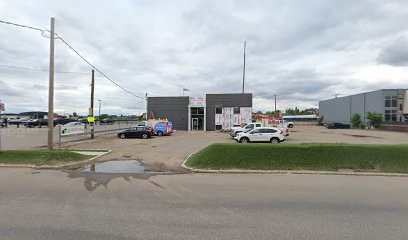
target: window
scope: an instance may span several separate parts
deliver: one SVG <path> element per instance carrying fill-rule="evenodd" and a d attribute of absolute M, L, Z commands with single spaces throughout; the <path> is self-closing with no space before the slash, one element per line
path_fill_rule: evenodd
<path fill-rule="evenodd" d="M 385 105 L 383 105 L 387 108 L 391 107 L 393 108 L 397 108 L 397 96 L 386 96 L 385 99 Z"/>
<path fill-rule="evenodd" d="M 392 97 L 391 103 L 391 107 L 395 107 L 396 109 L 397 105 L 397 99 L 394 95 L 394 97 Z"/>
<path fill-rule="evenodd" d="M 222 108 L 221 107 L 217 107 L 215 111 L 216 111 L 216 114 L 222 114 Z"/>
<path fill-rule="evenodd" d="M 400 104 L 399 110 L 402 111 L 403 111 L 403 104 Z"/>
<path fill-rule="evenodd" d="M 274 129 L 261 129 L 262 133 L 275 133 L 278 132 Z"/>
<path fill-rule="evenodd" d="M 234 107 L 233 110 L 233 114 L 240 114 L 240 107 Z"/>
<path fill-rule="evenodd" d="M 261 129 L 255 129 L 251 132 L 252 134 L 259 133 L 261 132 Z"/>
<path fill-rule="evenodd" d="M 216 130 L 222 130 L 222 125 L 216 125 Z"/>
<path fill-rule="evenodd" d="M 391 97 L 390 96 L 386 96 L 385 99 L 385 107 L 391 107 Z"/>
<path fill-rule="evenodd" d="M 393 121 L 393 122 L 397 121 L 397 110 L 385 110 L 384 122 L 385 121 Z"/>

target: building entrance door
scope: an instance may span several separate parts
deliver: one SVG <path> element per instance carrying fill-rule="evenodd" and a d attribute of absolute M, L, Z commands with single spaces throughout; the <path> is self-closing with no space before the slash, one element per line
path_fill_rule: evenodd
<path fill-rule="evenodd" d="M 192 118 L 192 130 L 194 131 L 198 131 L 199 129 L 198 118 Z"/>

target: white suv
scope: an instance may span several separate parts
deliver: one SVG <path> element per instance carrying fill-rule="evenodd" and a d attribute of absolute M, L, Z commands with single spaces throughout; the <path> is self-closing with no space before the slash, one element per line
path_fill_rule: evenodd
<path fill-rule="evenodd" d="M 238 142 L 242 143 L 257 142 L 264 142 L 279 143 L 285 140 L 284 134 L 282 130 L 276 128 L 268 127 L 260 127 L 254 129 L 250 131 L 238 133 L 237 135 L 234 139 Z"/>

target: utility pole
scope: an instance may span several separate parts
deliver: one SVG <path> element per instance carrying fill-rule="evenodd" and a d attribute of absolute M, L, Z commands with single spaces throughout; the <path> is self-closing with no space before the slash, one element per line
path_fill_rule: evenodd
<path fill-rule="evenodd" d="M 276 108 L 277 104 L 277 92 L 275 91 L 274 99 L 275 101 L 274 106 L 275 104 L 274 113 L 275 114 L 277 114 L 276 110 L 277 112 L 277 106 Z"/>
<path fill-rule="evenodd" d="M 94 95 L 95 79 L 95 72 L 93 68 L 92 71 L 92 75 L 91 92 L 91 102 L 90 113 L 90 117 L 94 117 L 93 111 L 94 109 Z M 94 139 L 94 132 L 95 126 L 95 122 L 92 123 L 91 134 L 91 139 Z"/>
<path fill-rule="evenodd" d="M 148 94 L 148 93 L 145 94 L 146 106 L 146 122 L 148 119 L 148 96 L 147 98 Z"/>
<path fill-rule="evenodd" d="M 243 66 L 243 76 L 242 89 L 242 93 L 244 93 L 245 89 L 245 71 L 246 65 L 245 67 L 246 63 L 246 41 L 244 41 L 244 51 Z"/>
<path fill-rule="evenodd" d="M 99 115 L 98 113 L 99 120 L 100 122 L 101 108 L 101 101 L 103 100 L 98 100 L 99 104 Z"/>
<path fill-rule="evenodd" d="M 51 18 L 50 29 L 50 55 L 49 76 L 49 89 L 48 110 L 48 149 L 52 150 L 54 142 L 53 143 L 54 127 L 53 117 L 54 107 L 54 49 L 54 43 L 55 25 L 55 21 L 54 17 Z"/>

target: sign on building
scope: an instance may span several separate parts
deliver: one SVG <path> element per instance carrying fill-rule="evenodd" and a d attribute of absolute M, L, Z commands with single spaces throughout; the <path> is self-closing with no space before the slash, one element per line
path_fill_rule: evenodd
<path fill-rule="evenodd" d="M 62 126 L 61 129 L 61 136 L 66 136 L 70 135 L 77 134 L 85 133 L 85 126 Z"/>

